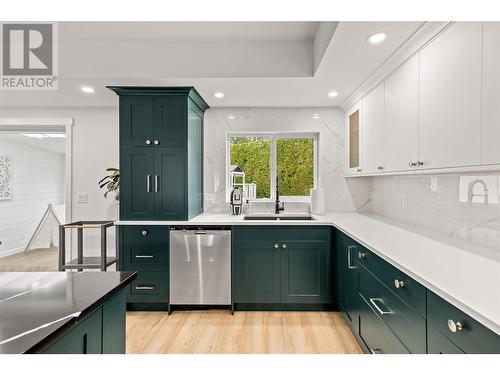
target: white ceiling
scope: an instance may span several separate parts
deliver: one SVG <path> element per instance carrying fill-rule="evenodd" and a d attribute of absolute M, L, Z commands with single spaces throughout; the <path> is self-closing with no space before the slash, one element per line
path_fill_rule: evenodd
<path fill-rule="evenodd" d="M 117 106 L 118 100 L 115 94 L 106 89 L 106 85 L 194 85 L 211 107 L 283 106 L 306 107 L 339 106 L 422 26 L 422 22 L 182 22 L 119 22 L 83 23 L 61 22 L 59 26 L 60 47 L 59 58 L 59 91 L 26 91 L 22 92 L 0 91 L 0 106 Z M 381 31 L 387 32 L 387 39 L 380 45 L 370 45 L 365 41 L 369 35 Z M 89 85 L 97 89 L 94 95 L 85 95 L 79 89 L 81 85 Z M 330 29 L 320 37 L 327 35 L 329 41 L 314 43 L 320 36 L 319 30 Z M 217 90 L 225 93 L 225 98 L 217 99 L 212 96 Z M 333 90 L 340 92 L 337 98 L 328 98 L 327 93 Z M 313 61 L 314 57 L 321 56 L 320 61 Z"/>

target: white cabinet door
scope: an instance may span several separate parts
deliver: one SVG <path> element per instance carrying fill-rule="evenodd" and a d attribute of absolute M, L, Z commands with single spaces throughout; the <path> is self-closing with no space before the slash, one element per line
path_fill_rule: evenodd
<path fill-rule="evenodd" d="M 368 173 L 372 173 L 383 170 L 384 166 L 384 159 L 385 105 L 385 97 L 384 82 L 364 97 L 362 101 L 363 114 L 362 129 L 362 145 L 362 160 L 363 172 Z"/>
<path fill-rule="evenodd" d="M 418 159 L 418 137 L 419 63 L 419 55 L 416 54 L 396 70 L 385 82 L 385 171 L 401 171 L 415 168 L 409 166 L 410 162 L 416 162 Z"/>
<path fill-rule="evenodd" d="M 362 117 L 361 102 L 357 102 L 346 114 L 346 150 L 347 170 L 351 173 L 362 173 L 361 158 L 361 141 Z"/>
<path fill-rule="evenodd" d="M 500 22 L 485 22 L 483 25 L 483 69 L 482 86 L 483 90 L 482 101 L 481 147 L 481 164 L 500 164 Z"/>
<path fill-rule="evenodd" d="M 480 22 L 459 22 L 454 24 L 446 30 L 420 52 L 420 80 L 419 139 L 419 158 L 424 163 L 423 168 L 453 167 L 475 165 L 480 164 L 480 122 L 481 100 L 481 60 L 482 26 Z"/>

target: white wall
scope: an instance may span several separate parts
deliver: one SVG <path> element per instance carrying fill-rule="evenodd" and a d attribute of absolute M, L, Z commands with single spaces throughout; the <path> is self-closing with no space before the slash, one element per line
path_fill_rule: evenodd
<path fill-rule="evenodd" d="M 118 207 L 111 197 L 105 198 L 97 183 L 105 174 L 106 167 L 118 167 L 119 153 L 118 124 L 118 108 L 110 107 L 88 108 L 84 107 L 66 108 L 28 108 L 2 107 L 0 111 L 0 117 L 69 117 L 74 118 L 72 153 L 73 153 L 73 172 L 71 177 L 73 182 L 73 192 L 71 200 L 74 221 L 79 220 L 105 220 L 118 218 Z M 97 232 L 87 232 L 85 239 L 85 249 L 93 250 L 88 253 L 89 255 L 99 248 L 99 238 Z M 88 193 L 88 204 L 76 204 L 76 195 L 79 191 Z M 107 247 L 112 255 L 115 250 L 115 244 L 114 229 L 111 229 Z"/>
<path fill-rule="evenodd" d="M 213 108 L 206 111 L 204 126 L 204 188 L 206 195 L 214 195 L 214 203 L 205 203 L 205 211 L 214 212 L 228 212 L 228 206 L 225 202 L 226 176 L 226 133 L 231 131 L 266 132 L 277 131 L 289 132 L 298 131 L 319 133 L 319 175 L 321 187 L 326 189 L 327 202 L 327 210 L 334 211 L 354 211 L 354 205 L 344 177 L 345 171 L 345 154 L 344 150 L 345 128 L 344 112 L 334 108 Z M 296 208 L 300 211 L 309 210 L 308 205 Z M 319 114 L 320 118 L 314 119 L 312 114 Z M 295 205 L 287 204 L 288 210 Z M 272 205 L 268 205 L 264 209 L 271 209 Z M 235 119 L 227 119 L 230 114 Z"/>
<path fill-rule="evenodd" d="M 6 154 L 11 157 L 12 167 L 12 200 L 0 200 L 0 242 L 0 257 L 10 255 L 23 250 L 46 209 L 48 203 L 59 204 L 64 203 L 64 186 L 63 175 L 64 155 L 28 145 L 15 142 L 5 135 L 0 134 L 0 154 Z"/>

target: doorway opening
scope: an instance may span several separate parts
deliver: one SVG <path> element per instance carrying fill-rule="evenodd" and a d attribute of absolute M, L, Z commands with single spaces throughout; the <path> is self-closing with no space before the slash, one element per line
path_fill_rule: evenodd
<path fill-rule="evenodd" d="M 70 219 L 71 210 L 67 206 L 70 197 L 71 175 L 68 150 L 71 150 L 71 134 L 65 126 L 7 127 L 0 125 L 0 272 L 58 271 L 58 226 Z"/>

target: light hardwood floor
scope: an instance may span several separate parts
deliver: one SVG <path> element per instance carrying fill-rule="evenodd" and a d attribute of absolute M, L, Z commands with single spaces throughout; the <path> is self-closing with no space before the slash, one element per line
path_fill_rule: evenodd
<path fill-rule="evenodd" d="M 362 352 L 339 312 L 235 312 L 234 317 L 227 311 L 210 310 L 212 311 L 176 311 L 170 316 L 163 312 L 127 312 L 127 353 L 190 354 L 332 354 L 357 354 Z"/>
<path fill-rule="evenodd" d="M 6 257 L 0 258 L 0 272 L 45 272 L 58 271 L 58 248 L 44 248 L 31 250 L 26 252 L 22 252 L 12 255 Z"/>

